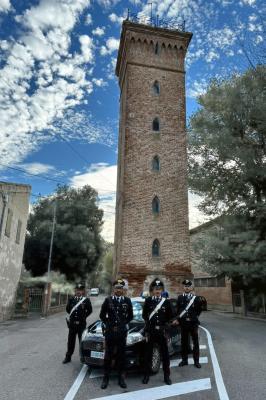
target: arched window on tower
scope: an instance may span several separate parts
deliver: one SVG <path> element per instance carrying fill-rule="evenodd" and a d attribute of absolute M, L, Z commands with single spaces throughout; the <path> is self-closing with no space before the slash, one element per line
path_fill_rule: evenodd
<path fill-rule="evenodd" d="M 154 51 L 157 56 L 159 53 L 159 46 L 158 41 L 155 46 L 155 47 Z"/>
<path fill-rule="evenodd" d="M 152 256 L 155 257 L 159 257 L 160 255 L 160 244 L 158 240 L 159 239 L 155 239 L 153 242 L 152 247 Z"/>
<path fill-rule="evenodd" d="M 157 155 L 155 156 L 154 157 L 152 161 L 152 170 L 155 171 L 159 171 L 160 169 L 160 160 L 158 156 Z"/>
<path fill-rule="evenodd" d="M 152 210 L 153 214 L 154 214 L 158 215 L 160 211 L 160 202 L 158 197 L 156 195 L 153 199 L 152 204 Z"/>
<path fill-rule="evenodd" d="M 154 94 L 159 95 L 160 93 L 160 86 L 158 81 L 155 81 L 153 85 L 153 90 Z"/>
<path fill-rule="evenodd" d="M 153 131 L 159 131 L 160 129 L 160 125 L 159 118 L 156 117 L 153 121 L 152 126 Z"/>

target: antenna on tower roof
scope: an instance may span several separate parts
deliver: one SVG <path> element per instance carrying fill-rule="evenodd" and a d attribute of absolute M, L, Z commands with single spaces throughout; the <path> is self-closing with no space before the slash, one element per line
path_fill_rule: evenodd
<path fill-rule="evenodd" d="M 159 18 L 159 14 L 158 13 L 154 19 L 153 14 L 153 4 L 152 2 L 150 3 L 146 3 L 151 6 L 150 15 L 150 17 L 143 13 L 132 13 L 130 9 L 128 8 L 127 16 L 126 20 L 135 23 L 154 26 L 160 28 L 175 30 L 185 32 L 185 20 L 181 21 L 180 23 L 180 19 L 176 18 L 170 19 Z"/>

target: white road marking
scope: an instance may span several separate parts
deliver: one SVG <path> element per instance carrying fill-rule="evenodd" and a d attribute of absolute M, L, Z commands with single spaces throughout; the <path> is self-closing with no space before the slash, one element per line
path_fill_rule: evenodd
<path fill-rule="evenodd" d="M 207 348 L 207 346 L 205 345 L 200 345 L 200 350 L 206 350 Z"/>
<path fill-rule="evenodd" d="M 221 372 L 217 357 L 215 351 L 211 335 L 209 331 L 205 328 L 201 326 L 199 327 L 204 330 L 207 336 L 208 344 L 213 366 L 216 383 L 220 399 L 221 400 L 229 400 L 228 394 L 226 390 Z"/>
<path fill-rule="evenodd" d="M 178 359 L 174 360 L 171 360 L 170 363 L 170 367 L 174 367 L 178 366 L 179 362 L 183 359 Z M 199 362 L 202 364 L 207 364 L 208 362 L 208 357 L 200 357 Z M 195 364 L 194 363 L 194 360 L 191 358 L 188 359 L 188 364 L 191 365 Z"/>
<path fill-rule="evenodd" d="M 170 386 L 163 385 L 163 386 L 146 389 L 129 392 L 92 399 L 93 400 L 136 400 L 136 398 L 139 400 L 155 400 L 164 399 L 169 397 L 201 391 L 211 389 L 211 382 L 209 377 L 204 379 L 195 380 L 179 383 L 173 384 Z"/>
<path fill-rule="evenodd" d="M 65 397 L 64 400 L 73 400 L 81 385 L 85 377 L 88 370 L 88 366 L 87 365 L 83 365 L 82 369 L 80 370 L 79 374 L 71 387 L 69 391 Z"/>
<path fill-rule="evenodd" d="M 98 369 L 93 369 L 89 377 L 91 379 L 96 378 L 103 377 L 103 371 Z M 181 360 L 182 359 L 175 359 L 170 361 L 170 367 L 174 367 L 178 366 L 178 365 Z M 200 357 L 199 362 L 202 364 L 207 364 L 208 362 L 208 357 Z M 193 365 L 194 364 L 194 360 L 191 358 L 189 358 L 188 361 L 189 365 Z M 113 375 L 115 375 L 114 372 Z M 162 369 L 162 364 L 161 367 Z"/>

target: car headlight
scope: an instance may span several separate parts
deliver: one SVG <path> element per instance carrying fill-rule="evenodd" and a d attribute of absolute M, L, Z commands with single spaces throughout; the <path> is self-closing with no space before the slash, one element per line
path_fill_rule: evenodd
<path fill-rule="evenodd" d="M 135 344 L 144 340 L 144 338 L 142 334 L 140 333 L 132 333 L 128 334 L 126 343 L 128 347 L 129 346 Z"/>
<path fill-rule="evenodd" d="M 82 341 L 86 340 L 89 336 L 89 333 L 87 329 L 85 329 L 82 334 Z"/>

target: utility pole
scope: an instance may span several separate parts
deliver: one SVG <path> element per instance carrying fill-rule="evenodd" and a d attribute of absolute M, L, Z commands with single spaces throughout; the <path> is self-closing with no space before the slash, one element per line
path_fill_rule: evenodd
<path fill-rule="evenodd" d="M 47 271 L 47 280 L 46 284 L 44 302 L 45 300 L 44 309 L 44 315 L 47 316 L 49 303 L 50 293 L 51 289 L 50 280 L 51 262 L 52 258 L 52 253 L 53 247 L 54 235 L 56 220 L 56 199 L 54 202 L 53 218 L 52 229 L 50 244 L 49 255 Z"/>
<path fill-rule="evenodd" d="M 53 246 L 54 234 L 56 219 L 56 199 L 54 203 L 53 221 L 52 226 L 52 230 L 50 244 L 49 257 L 48 262 L 47 277 L 47 281 L 49 284 L 50 280 L 50 276 L 51 264 L 52 252 Z"/>

